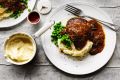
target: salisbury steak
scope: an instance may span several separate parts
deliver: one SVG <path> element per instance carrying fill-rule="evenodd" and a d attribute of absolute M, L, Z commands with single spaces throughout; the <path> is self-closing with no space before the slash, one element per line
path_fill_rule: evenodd
<path fill-rule="evenodd" d="M 87 20 L 80 17 L 75 17 L 73 18 L 72 18 L 69 20 L 68 21 L 65 28 L 63 29 L 65 30 L 62 30 L 61 34 L 68 34 L 70 38 L 73 42 L 76 48 L 78 49 L 82 49 L 86 44 L 87 40 L 89 40 L 93 42 L 93 46 L 90 52 L 90 54 L 96 54 L 102 51 L 104 47 L 104 43 L 105 37 L 102 27 L 96 20 L 92 20 L 88 21 Z"/>
<path fill-rule="evenodd" d="M 16 11 L 23 10 L 28 7 L 22 2 L 24 1 L 18 0 L 0 0 L 0 5 L 1 5 L 6 8 L 8 8 L 8 10 L 10 10 L 14 12 Z"/>
<path fill-rule="evenodd" d="M 86 33 L 90 30 L 90 26 L 87 20 L 84 19 L 79 17 L 74 17 L 76 18 L 71 18 L 70 21 L 69 19 L 65 28 L 61 33 L 64 34 L 68 34 L 70 38 L 74 43 L 76 48 L 79 49 L 83 48 L 85 45 L 87 41 L 87 34 Z"/>

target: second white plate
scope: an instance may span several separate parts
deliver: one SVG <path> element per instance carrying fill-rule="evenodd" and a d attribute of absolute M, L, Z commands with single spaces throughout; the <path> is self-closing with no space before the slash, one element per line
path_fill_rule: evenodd
<path fill-rule="evenodd" d="M 28 9 L 27 9 L 25 9 L 23 13 L 16 19 L 13 18 L 5 19 L 1 21 L 0 22 L 0 28 L 4 28 L 11 27 L 23 21 L 28 15 L 29 11 L 27 10 L 29 9 L 32 10 L 33 10 L 34 6 L 35 6 L 36 0 L 28 0 Z"/>

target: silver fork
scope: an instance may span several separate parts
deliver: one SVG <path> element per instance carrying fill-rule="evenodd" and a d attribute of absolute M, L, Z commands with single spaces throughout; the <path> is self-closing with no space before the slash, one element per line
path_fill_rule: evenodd
<path fill-rule="evenodd" d="M 105 25 L 114 31 L 117 32 L 120 30 L 120 26 L 107 22 L 100 20 L 90 16 L 84 14 L 82 10 L 68 4 L 65 6 L 65 10 L 71 13 L 76 16 L 79 16 L 84 18 L 84 17 L 97 20 L 98 21 L 102 24 Z M 110 26 L 118 27 L 119 28 L 114 28 Z"/>

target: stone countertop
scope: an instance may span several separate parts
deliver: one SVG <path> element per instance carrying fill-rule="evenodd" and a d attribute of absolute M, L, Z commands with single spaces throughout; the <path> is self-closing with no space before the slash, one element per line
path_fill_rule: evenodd
<path fill-rule="evenodd" d="M 120 33 L 117 33 L 117 43 L 116 48 L 114 52 L 114 54 L 112 58 L 108 63 L 107 65 L 106 65 L 102 68 L 96 72 L 88 75 L 82 76 L 77 76 L 68 74 L 61 71 L 51 64 L 49 60 L 46 57 L 42 46 L 41 39 L 39 38 L 36 39 L 38 50 L 37 48 L 37 53 L 34 59 L 29 64 L 22 66 L 16 66 L 9 63 L 5 61 L 5 59 L 3 55 L 3 45 L 6 38 L 13 33 L 18 32 L 25 32 L 29 34 L 34 34 L 42 25 L 45 21 L 46 17 L 50 15 L 48 14 L 46 15 L 41 15 L 41 24 L 35 25 L 34 26 L 28 23 L 26 19 L 24 21 L 17 25 L 11 28 L 7 29 L 0 29 L 0 80 L 120 80 Z M 86 2 L 88 2 L 94 4 L 98 6 L 102 9 L 108 13 L 108 14 L 112 19 L 115 24 L 120 25 L 120 0 L 84 0 L 85 3 Z M 57 6 L 62 4 L 66 2 L 72 2 L 73 0 L 55 0 L 51 0 L 52 4 L 52 9 L 55 9 Z M 83 0 L 75 0 L 73 1 L 79 1 L 83 1 Z"/>

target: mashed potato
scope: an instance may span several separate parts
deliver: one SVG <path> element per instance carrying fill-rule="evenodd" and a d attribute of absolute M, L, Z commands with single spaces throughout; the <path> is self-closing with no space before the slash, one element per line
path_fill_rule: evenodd
<path fill-rule="evenodd" d="M 77 57 L 83 57 L 88 54 L 92 47 L 93 44 L 94 43 L 88 40 L 86 44 L 81 50 L 77 50 L 74 45 L 73 43 L 72 45 L 72 49 L 65 48 L 67 47 L 62 43 L 60 39 L 58 39 L 58 46 L 61 51 L 66 54 Z"/>
<path fill-rule="evenodd" d="M 9 17 L 13 12 L 6 13 L 7 8 L 0 8 L 0 20 L 2 20 Z"/>
<path fill-rule="evenodd" d="M 11 37 L 11 38 L 7 40 L 5 47 L 5 56 L 6 58 L 10 58 L 12 60 L 16 62 L 20 62 L 29 61 L 27 60 L 31 59 L 31 57 L 33 57 L 35 50 L 35 48 L 33 44 L 31 39 L 28 37 L 24 35 L 20 34 L 19 35 Z"/>
<path fill-rule="evenodd" d="M 4 13 L 7 9 L 8 8 L 0 8 L 0 14 Z"/>

